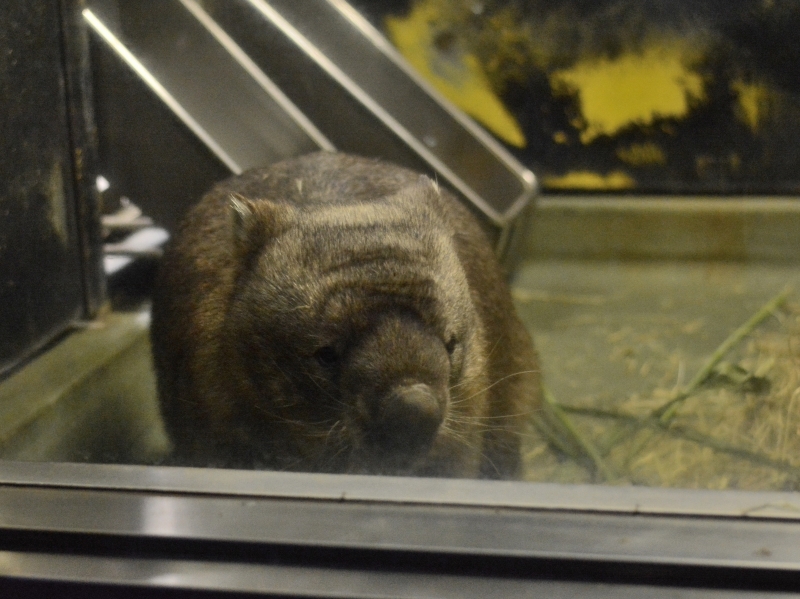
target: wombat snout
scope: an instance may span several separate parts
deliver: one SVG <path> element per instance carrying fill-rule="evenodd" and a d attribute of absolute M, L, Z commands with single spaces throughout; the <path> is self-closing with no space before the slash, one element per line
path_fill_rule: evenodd
<path fill-rule="evenodd" d="M 421 383 L 396 386 L 383 397 L 374 402 L 375 404 L 371 421 L 368 426 L 365 436 L 368 445 L 385 452 L 406 454 L 410 456 L 423 454 L 430 447 L 444 418 L 444 398 L 438 396 L 429 385 Z"/>
<path fill-rule="evenodd" d="M 360 441 L 361 450 L 355 457 L 356 462 L 362 462 L 366 469 L 380 469 L 388 465 L 403 472 L 429 452 L 450 412 L 448 387 L 451 374 L 451 362 L 442 338 L 423 324 L 418 317 L 403 311 L 391 311 L 381 316 L 370 326 L 344 361 L 344 396 L 354 408 L 353 432 Z"/>

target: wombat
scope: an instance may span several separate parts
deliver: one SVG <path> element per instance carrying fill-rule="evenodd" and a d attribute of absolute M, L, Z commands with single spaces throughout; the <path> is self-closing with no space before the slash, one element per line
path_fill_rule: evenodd
<path fill-rule="evenodd" d="M 154 292 L 151 333 L 161 410 L 174 447 L 172 464 L 306 471 L 461 477 L 516 478 L 521 473 L 520 438 L 531 414 L 539 405 L 538 365 L 530 339 L 516 315 L 502 271 L 478 222 L 457 199 L 426 176 L 383 162 L 343 154 L 319 152 L 233 177 L 216 185 L 188 214 L 162 259 Z"/>

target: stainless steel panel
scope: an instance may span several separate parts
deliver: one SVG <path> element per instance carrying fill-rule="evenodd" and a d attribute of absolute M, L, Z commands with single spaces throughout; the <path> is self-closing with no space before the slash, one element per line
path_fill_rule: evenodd
<path fill-rule="evenodd" d="M 141 0 L 111 4 L 99 0 L 88 2 L 83 14 L 87 23 L 104 41 L 233 173 L 291 156 L 322 148 L 332 150 L 332 145 L 196 4 L 173 1 Z M 116 5 L 118 13 L 110 9 Z"/>
<path fill-rule="evenodd" d="M 309 551 L 326 551 L 333 548 L 350 551 L 395 552 L 410 554 L 467 555 L 497 559 L 567 560 L 590 564 L 614 564 L 734 568 L 751 571 L 800 573 L 800 523 L 652 516 L 639 516 L 456 506 L 413 505 L 333 500 L 322 501 L 229 497 L 222 495 L 177 494 L 4 486 L 0 487 L 0 529 L 3 535 L 41 533 L 140 539 L 230 543 L 302 548 Z"/>
<path fill-rule="evenodd" d="M 743 494 L 714 517 L 647 514 L 647 496 L 642 510 L 632 504 L 613 506 L 625 490 L 595 487 L 596 498 L 608 494 L 606 501 L 582 511 L 578 495 L 588 489 L 512 483 L 413 479 L 87 465 L 3 463 L 0 487 L 0 591 L 8 578 L 19 582 L 58 581 L 76 584 L 119 584 L 145 589 L 166 588 L 234 590 L 281 594 L 353 596 L 559 596 L 688 597 L 767 596 L 800 589 L 800 522 L 791 519 L 793 494 Z M 659 509 L 667 510 L 669 500 L 688 512 L 690 497 L 699 497 L 700 510 L 709 509 L 715 494 L 664 493 Z M 548 509 L 522 509 L 538 502 Z M 764 500 L 763 511 L 750 503 Z"/>
<path fill-rule="evenodd" d="M 228 496 L 341 501 L 463 506 L 638 515 L 697 516 L 755 520 L 800 521 L 800 493 L 691 490 L 638 487 L 614 487 L 598 485 L 568 485 L 495 481 L 347 475 L 164 467 L 125 465 L 0 461 L 0 484 L 50 487 L 183 493 L 223 493 Z"/>

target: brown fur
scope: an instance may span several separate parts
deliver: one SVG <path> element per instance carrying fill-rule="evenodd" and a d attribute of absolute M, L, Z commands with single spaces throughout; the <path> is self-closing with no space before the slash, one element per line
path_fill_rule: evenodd
<path fill-rule="evenodd" d="M 491 248 L 475 219 L 454 197 L 427 178 L 387 163 L 340 154 L 318 153 L 245 173 L 216 185 L 189 214 L 166 253 L 160 269 L 153 306 L 152 339 L 163 417 L 173 443 L 175 463 L 235 467 L 472 477 L 518 477 L 520 469 L 520 437 L 530 413 L 538 407 L 538 368 L 529 337 L 515 314 L 510 295 Z"/>

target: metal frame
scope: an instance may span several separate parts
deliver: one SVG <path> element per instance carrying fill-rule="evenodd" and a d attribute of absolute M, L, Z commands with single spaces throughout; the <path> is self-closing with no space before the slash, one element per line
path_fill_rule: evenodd
<path fill-rule="evenodd" d="M 50 583 L 92 585 L 113 583 L 134 589 L 181 588 L 256 592 L 284 596 L 405 597 L 422 596 L 463 597 L 524 596 L 604 596 L 703 597 L 715 589 L 715 597 L 766 596 L 800 589 L 800 494 L 693 491 L 454 480 L 233 471 L 157 467 L 5 462 L 0 463 L 0 577 L 16 584 Z"/>
<path fill-rule="evenodd" d="M 102 237 L 100 222 L 100 199 L 95 180 L 97 161 L 97 134 L 92 101 L 92 80 L 89 59 L 89 46 L 88 33 L 80 15 L 84 0 L 60 0 L 66 95 L 72 155 L 73 185 L 77 211 L 76 221 L 82 258 L 82 276 L 84 288 L 84 318 L 89 319 L 97 315 L 106 299 L 106 290 L 103 270 Z"/>
<path fill-rule="evenodd" d="M 727 196 L 579 195 L 561 194 L 538 198 L 536 216 L 521 246 L 522 255 L 544 258 L 667 260 L 722 260 L 765 261 L 771 263 L 797 263 L 800 258 L 800 201 L 797 197 L 779 196 Z"/>

